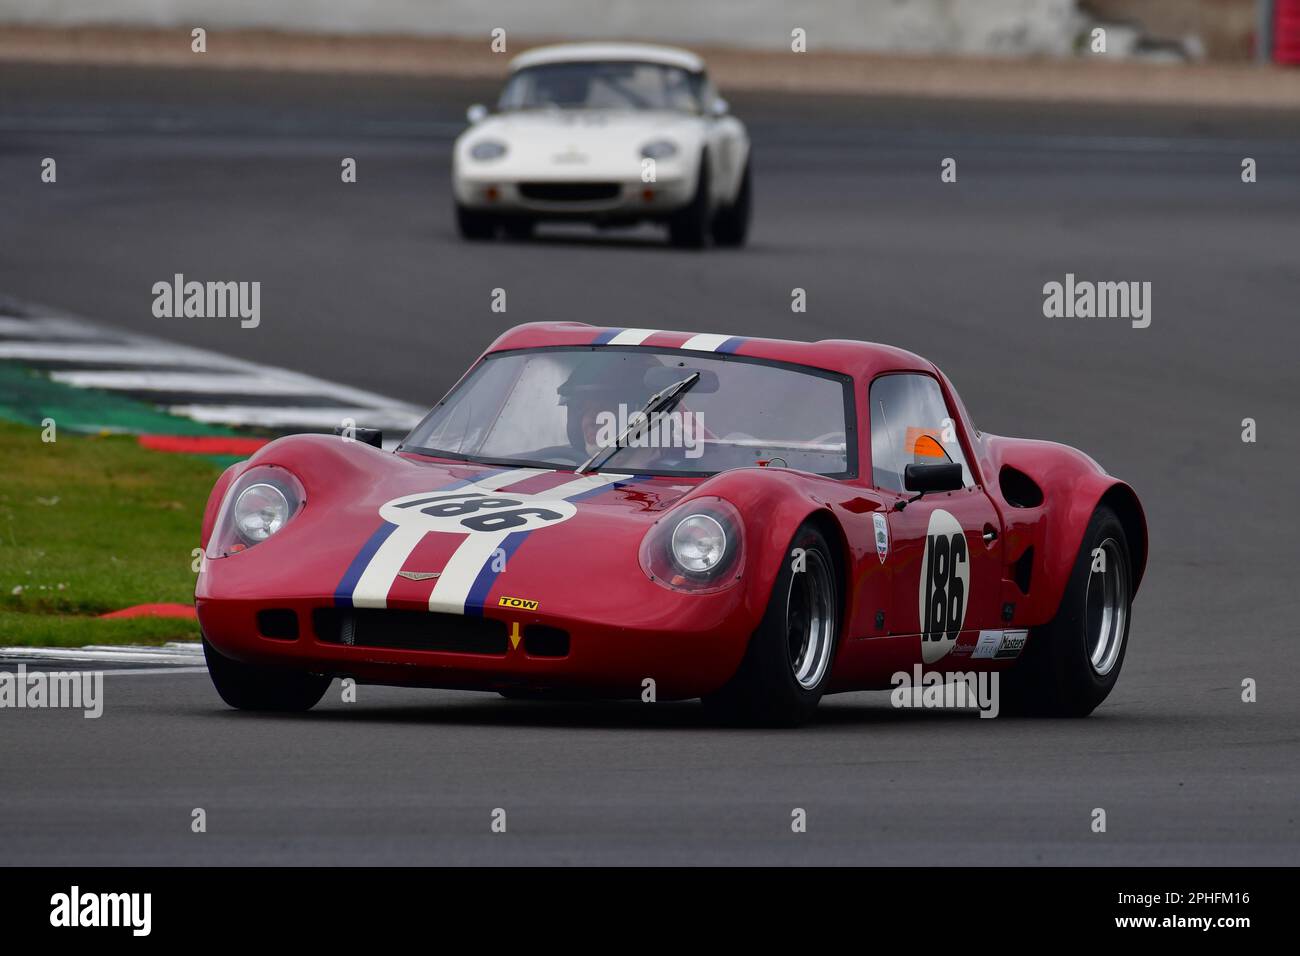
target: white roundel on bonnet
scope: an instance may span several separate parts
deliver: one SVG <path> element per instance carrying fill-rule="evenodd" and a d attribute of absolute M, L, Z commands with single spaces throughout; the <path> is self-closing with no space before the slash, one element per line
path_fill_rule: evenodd
<path fill-rule="evenodd" d="M 923 663 L 932 663 L 944 657 L 955 644 L 963 625 L 969 597 L 969 557 L 965 534 L 959 522 L 947 511 L 937 509 L 930 515 L 922 560 L 919 587 L 919 615 Z"/>
<path fill-rule="evenodd" d="M 459 489 L 412 494 L 393 499 L 380 506 L 380 515 L 384 520 L 402 526 L 414 525 L 428 532 L 458 533 L 463 534 L 531 531 L 567 520 L 576 514 L 576 506 L 566 500 L 525 494 L 507 493 L 467 486 Z"/>

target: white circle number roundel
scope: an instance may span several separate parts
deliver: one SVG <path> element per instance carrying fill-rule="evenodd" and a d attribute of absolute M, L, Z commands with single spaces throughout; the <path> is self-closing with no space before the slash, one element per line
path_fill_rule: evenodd
<path fill-rule="evenodd" d="M 383 519 L 401 526 L 416 526 L 427 532 L 486 534 L 531 531 L 567 520 L 576 514 L 576 507 L 568 501 L 532 495 L 497 492 L 468 486 L 460 489 L 413 494 L 393 499 L 380 506 L 380 514 Z"/>
<path fill-rule="evenodd" d="M 961 524 L 948 512 L 937 508 L 930 516 L 921 567 L 919 594 L 920 627 L 923 662 L 933 663 L 947 654 L 955 643 L 964 623 L 969 593 L 969 564 L 967 542 Z"/>

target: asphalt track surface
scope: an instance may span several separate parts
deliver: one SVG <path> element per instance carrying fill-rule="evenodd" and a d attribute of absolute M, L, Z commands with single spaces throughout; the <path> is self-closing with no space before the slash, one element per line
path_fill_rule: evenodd
<path fill-rule="evenodd" d="M 508 702 L 488 695 L 362 687 L 358 703 L 342 704 L 337 685 L 310 715 L 267 718 L 226 710 L 202 673 L 109 674 L 102 719 L 65 711 L 0 712 L 0 863 L 447 863 L 1300 864 L 1300 698 L 1297 694 L 1297 305 L 1300 301 L 1300 129 L 1295 116 L 731 95 L 755 140 L 756 218 L 751 245 L 742 251 L 674 252 L 651 230 L 600 235 L 577 228 L 544 231 L 534 242 L 465 245 L 453 235 L 447 185 L 449 147 L 466 103 L 491 97 L 484 85 L 420 80 L 179 73 L 0 66 L 0 290 L 130 328 L 429 404 L 503 327 L 541 319 L 799 338 L 852 337 L 900 344 L 932 358 L 952 376 L 979 426 L 995 433 L 1048 437 L 1081 447 L 1135 486 L 1148 508 L 1152 550 L 1119 686 L 1095 715 L 1082 721 L 1019 721 L 892 709 L 884 693 L 826 698 L 816 725 L 793 732 L 719 730 L 706 725 L 696 704 Z M 234 321 L 153 319 L 150 286 L 178 271 L 199 279 L 259 279 L 264 285 L 262 327 L 243 331 Z M 1152 324 L 1043 318 L 1042 285 L 1065 277 L 1152 282 Z M 38 182 L 43 156 L 58 157 L 58 185 Z M 339 183 L 340 157 L 358 159 L 359 183 Z M 942 157 L 958 159 L 958 184 L 939 183 Z M 790 313 L 791 288 L 807 289 L 808 313 Z M 1258 160 L 1259 182 L 1239 181 L 1242 157 Z M 495 287 L 508 290 L 508 314 L 488 310 Z M 192 808 L 207 810 L 208 833 L 190 833 Z M 1242 679 L 1258 681 L 1258 703 L 1240 702 Z M 508 833 L 489 832 L 495 807 L 507 809 Z M 790 832 L 794 807 L 807 809 L 808 833 Z M 1240 441 L 1244 417 L 1258 421 L 1258 443 Z M 1107 810 L 1107 833 L 1090 832 L 1095 807 Z"/>

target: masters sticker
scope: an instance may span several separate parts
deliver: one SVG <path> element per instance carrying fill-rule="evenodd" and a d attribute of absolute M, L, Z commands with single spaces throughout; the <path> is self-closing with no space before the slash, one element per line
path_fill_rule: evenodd
<path fill-rule="evenodd" d="M 947 511 L 935 509 L 929 519 L 919 583 L 919 614 L 923 661 L 928 664 L 938 660 L 949 652 L 955 643 L 963 625 L 968 602 L 969 580 L 969 564 L 966 538 L 960 523 Z"/>

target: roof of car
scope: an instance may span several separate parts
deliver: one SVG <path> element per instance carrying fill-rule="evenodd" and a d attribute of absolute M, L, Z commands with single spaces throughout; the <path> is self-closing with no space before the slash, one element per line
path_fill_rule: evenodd
<path fill-rule="evenodd" d="M 576 322 L 541 322 L 521 325 L 504 332 L 486 352 L 546 347 L 627 346 L 661 349 L 678 349 L 786 362 L 850 375 L 861 380 L 868 380 L 878 374 L 890 371 L 935 371 L 935 366 L 926 359 L 905 350 L 886 345 L 841 339 L 810 342 L 720 334 L 594 326 Z"/>
<path fill-rule="evenodd" d="M 679 67 L 690 72 L 701 72 L 704 67 L 703 61 L 693 53 L 677 48 L 645 44 L 597 42 L 585 42 L 550 45 L 531 49 L 514 58 L 509 65 L 512 71 L 543 64 L 571 62 L 616 61 L 650 62 Z"/>

